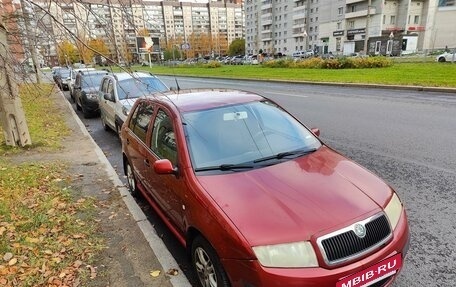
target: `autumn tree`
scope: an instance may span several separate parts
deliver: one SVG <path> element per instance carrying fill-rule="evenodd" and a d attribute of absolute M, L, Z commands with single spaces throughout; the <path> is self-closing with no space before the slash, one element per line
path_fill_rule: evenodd
<path fill-rule="evenodd" d="M 93 56 L 97 57 L 101 57 L 105 58 L 105 59 L 110 57 L 110 51 L 104 40 L 101 38 L 95 38 L 97 39 L 93 39 L 89 40 L 88 45 L 93 52 Z"/>
<path fill-rule="evenodd" d="M 74 45 L 70 42 L 66 40 L 58 44 L 58 59 L 59 63 L 65 65 L 69 65 L 76 62 L 79 62 L 79 52 L 76 46 Z"/>

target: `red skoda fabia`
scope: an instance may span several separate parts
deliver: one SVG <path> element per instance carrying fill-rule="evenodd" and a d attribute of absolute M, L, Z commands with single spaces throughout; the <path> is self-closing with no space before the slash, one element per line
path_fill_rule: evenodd
<path fill-rule="evenodd" d="M 309 129 L 273 101 L 256 94 L 235 90 L 203 90 L 177 91 L 138 100 L 132 109 L 121 133 L 124 167 L 132 195 L 142 194 L 190 253 L 192 264 L 201 286 L 240 286 L 244 287 L 295 286 L 336 287 L 389 286 L 400 271 L 408 248 L 409 232 L 405 210 L 396 192 L 377 176 L 333 150 L 319 140 L 319 129 Z"/>

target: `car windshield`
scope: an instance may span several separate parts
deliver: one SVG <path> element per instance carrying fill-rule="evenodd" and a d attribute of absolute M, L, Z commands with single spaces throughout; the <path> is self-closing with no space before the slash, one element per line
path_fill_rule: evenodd
<path fill-rule="evenodd" d="M 262 101 L 198 111 L 185 113 L 183 118 L 187 141 L 192 160 L 193 168 L 197 171 L 216 169 L 227 170 L 240 164 L 240 168 L 247 167 L 247 163 L 257 166 L 271 165 L 287 159 L 298 157 L 317 150 L 321 145 L 319 141 L 309 130 L 278 106 L 268 101 Z"/>
<path fill-rule="evenodd" d="M 59 72 L 59 73 L 62 78 L 66 78 L 70 76 L 70 70 L 62 70 L 60 71 Z"/>
<path fill-rule="evenodd" d="M 118 82 L 117 87 L 118 92 L 118 96 L 120 100 L 128 98 L 135 98 L 152 93 L 157 92 L 164 92 L 169 90 L 158 78 L 150 77 L 143 77 L 141 78 L 131 78 L 124 80 Z"/>
<path fill-rule="evenodd" d="M 85 74 L 82 79 L 82 85 L 80 85 L 84 88 L 98 87 L 100 84 L 103 77 L 103 76 L 107 75 L 104 73 L 99 73 L 95 74 Z"/>

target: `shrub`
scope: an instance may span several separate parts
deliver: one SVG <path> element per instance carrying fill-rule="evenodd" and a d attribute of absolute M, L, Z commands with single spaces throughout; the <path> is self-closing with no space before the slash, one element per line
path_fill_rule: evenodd
<path fill-rule="evenodd" d="M 295 66 L 297 68 L 315 69 L 322 68 L 324 60 L 320 58 L 316 57 L 311 58 L 305 59 L 304 59 L 296 61 Z"/>
<path fill-rule="evenodd" d="M 208 68 L 218 68 L 222 66 L 222 64 L 220 62 L 211 60 L 210 62 L 209 60 L 209 62 L 202 65 L 203 67 Z"/>

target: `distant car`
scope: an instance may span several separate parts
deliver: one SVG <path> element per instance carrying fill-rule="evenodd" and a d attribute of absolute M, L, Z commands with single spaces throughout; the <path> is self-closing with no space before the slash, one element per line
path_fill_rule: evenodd
<path fill-rule="evenodd" d="M 76 76 L 74 87 L 74 98 L 76 105 L 77 110 L 81 110 L 85 118 L 99 114 L 99 109 L 98 92 L 101 81 L 104 76 L 108 74 L 108 72 L 100 70 L 96 70 L 94 71 L 88 71 L 84 72 L 80 71 Z"/>
<path fill-rule="evenodd" d="M 54 81 L 61 90 L 68 90 L 69 86 L 68 85 L 69 83 L 70 69 L 66 67 L 55 67 L 52 69 L 52 73 Z"/>
<path fill-rule="evenodd" d="M 141 72 L 127 73 L 122 73 L 110 74 L 103 77 L 98 94 L 99 100 L 101 122 L 105 130 L 111 129 L 115 131 L 120 135 L 120 129 L 122 125 L 127 117 L 130 110 L 134 103 L 139 97 L 148 95 L 153 93 L 169 91 L 169 89 L 159 78 L 152 74 Z"/>
<path fill-rule="evenodd" d="M 223 89 L 197 89 L 168 92 L 159 96 L 138 99 L 122 128 L 121 135 L 124 170 L 131 194 L 143 196 L 187 250 L 200 287 L 239 287 L 316 286 L 321 287 L 390 286 L 402 269 L 410 238 L 406 212 L 396 192 L 377 176 L 333 150 L 320 140 L 318 128 L 309 129 L 276 103 L 255 93 Z"/>
<path fill-rule="evenodd" d="M 456 50 L 451 53 L 449 52 L 444 52 L 444 53 L 439 55 L 436 57 L 436 61 L 441 62 L 456 62 Z"/>
<path fill-rule="evenodd" d="M 56 74 L 57 86 L 63 91 L 68 91 L 70 82 L 70 69 L 59 69 L 57 73 Z"/>
<path fill-rule="evenodd" d="M 69 87 L 70 97 L 73 101 L 74 103 L 74 96 L 75 98 L 74 92 L 75 94 L 74 88 L 74 84 L 76 79 L 76 75 L 80 72 L 94 71 L 96 69 L 94 68 L 71 68 L 70 73 L 70 77 L 68 85 Z"/>

